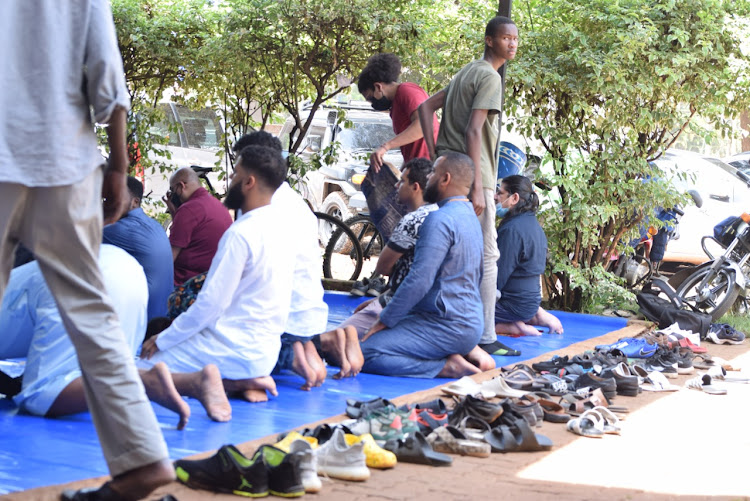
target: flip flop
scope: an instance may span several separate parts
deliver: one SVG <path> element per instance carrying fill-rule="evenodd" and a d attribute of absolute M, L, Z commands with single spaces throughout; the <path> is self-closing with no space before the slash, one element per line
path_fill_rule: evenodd
<path fill-rule="evenodd" d="M 422 433 L 416 432 L 403 439 L 393 439 L 386 442 L 383 448 L 392 452 L 396 455 L 398 461 L 435 466 L 450 466 L 452 463 L 452 458 L 448 455 L 434 451 Z"/>
<path fill-rule="evenodd" d="M 553 445 L 552 441 L 544 435 L 534 433 L 526 421 L 522 419 L 515 419 L 513 426 L 501 425 L 492 429 L 487 435 L 486 440 L 492 447 L 493 452 L 533 452 L 550 450 Z"/>
<path fill-rule="evenodd" d="M 655 371 L 648 374 L 644 379 L 644 384 L 640 386 L 644 391 L 659 392 L 671 392 L 680 390 L 679 386 L 671 384 L 662 373 Z"/>
<path fill-rule="evenodd" d="M 571 432 L 584 437 L 593 438 L 601 438 L 604 436 L 604 432 L 601 421 L 594 419 L 590 414 L 588 415 L 584 414 L 579 417 L 574 418 L 567 422 L 566 429 Z"/>
<path fill-rule="evenodd" d="M 717 395 L 723 395 L 727 394 L 727 390 L 713 385 L 711 376 L 707 374 L 703 374 L 703 375 L 690 379 L 685 384 L 685 388 L 700 390 L 708 394 Z"/>
<path fill-rule="evenodd" d="M 507 382 L 503 376 L 498 376 L 487 381 L 484 381 L 480 386 L 480 390 L 482 393 L 491 394 L 497 397 L 507 397 L 518 398 L 522 397 L 529 392 L 512 388 Z"/>
<path fill-rule="evenodd" d="M 458 396 L 467 396 L 480 397 L 485 399 L 489 399 L 496 396 L 495 392 L 487 389 L 478 383 L 469 376 L 465 376 L 455 381 L 447 386 L 441 388 L 441 391 L 449 395 Z"/>

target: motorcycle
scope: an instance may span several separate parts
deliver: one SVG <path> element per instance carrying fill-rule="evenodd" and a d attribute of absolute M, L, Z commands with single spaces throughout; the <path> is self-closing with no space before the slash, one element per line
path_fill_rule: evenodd
<path fill-rule="evenodd" d="M 750 214 L 744 213 L 739 216 L 727 218 L 714 228 L 714 234 L 702 237 L 701 246 L 710 260 L 697 267 L 675 274 L 670 280 L 670 284 L 675 287 L 677 296 L 684 302 L 701 311 L 710 315 L 715 322 L 726 313 L 741 299 L 741 304 L 746 306 L 750 293 Z M 722 255 L 715 257 L 705 245 L 709 240 L 716 243 L 725 250 Z"/>
<path fill-rule="evenodd" d="M 642 226 L 640 230 L 640 237 L 630 242 L 629 246 L 634 249 L 634 253 L 623 253 L 614 259 L 615 263 L 612 269 L 614 274 L 624 279 L 626 287 L 630 289 L 636 289 L 647 283 L 655 275 L 659 275 L 659 268 L 664 257 L 668 241 L 679 239 L 679 220 L 685 213 L 679 206 L 670 209 L 658 208 L 654 217 L 664 223 L 658 228 L 652 225 L 648 226 Z M 689 190 L 688 194 L 692 197 L 694 204 L 700 208 L 703 204 L 701 196 L 697 191 Z"/>

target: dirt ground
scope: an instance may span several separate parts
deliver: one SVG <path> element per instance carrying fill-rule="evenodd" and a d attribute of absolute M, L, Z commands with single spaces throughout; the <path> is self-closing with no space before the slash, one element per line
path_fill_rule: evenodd
<path fill-rule="evenodd" d="M 750 409 L 750 384 L 725 383 L 728 395 L 717 396 L 686 389 L 673 393 L 643 393 L 637 397 L 618 397 L 615 403 L 629 408 L 630 412 L 622 423 L 622 436 L 608 435 L 601 439 L 583 438 L 566 431 L 564 425 L 545 422 L 536 432 L 549 436 L 556 446 L 549 452 L 496 454 L 486 459 L 455 456 L 452 467 L 437 468 L 401 463 L 391 470 L 373 470 L 371 479 L 361 484 L 324 478 L 322 492 L 308 497 L 330 500 L 446 500 L 476 499 L 553 500 L 591 500 L 750 499 L 749 467 L 750 435 L 746 428 Z M 620 330 L 538 358 L 547 359 L 554 354 L 573 355 L 595 346 L 642 332 L 645 325 L 637 323 Z M 156 500 L 170 492 L 180 501 L 234 499 L 238 497 L 192 490 L 175 483 L 158 490 L 149 499 Z M 729 360 L 737 367 L 750 367 L 748 342 L 738 346 L 707 344 L 710 354 Z M 57 500 L 63 486 L 51 486 L 5 496 L 0 499 L 23 501 Z M 397 398 L 396 403 L 425 401 L 441 394 L 437 388 Z M 248 455 L 261 444 L 274 441 L 273 436 L 238 445 Z M 100 485 L 106 478 L 69 483 L 66 488 Z M 496 370 L 475 376 L 478 381 L 494 377 Z M 690 376 L 680 376 L 674 383 L 682 386 Z M 343 419 L 341 414 L 325 421 L 331 422 Z M 210 455 L 215 451 L 209 451 L 199 457 Z"/>

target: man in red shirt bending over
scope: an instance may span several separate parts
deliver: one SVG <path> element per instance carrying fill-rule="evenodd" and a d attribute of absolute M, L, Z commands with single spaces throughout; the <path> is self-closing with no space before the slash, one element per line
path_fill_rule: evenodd
<path fill-rule="evenodd" d="M 395 54 L 380 53 L 372 56 L 358 78 L 358 87 L 360 92 L 376 111 L 390 111 L 395 137 L 379 146 L 371 155 L 371 165 L 377 174 L 382 165 L 385 152 L 400 146 L 405 163 L 414 158 L 420 157 L 429 159 L 430 155 L 423 139 L 423 134 L 416 108 L 430 96 L 419 86 L 408 82 L 397 83 L 401 70 L 401 62 Z M 437 138 L 439 124 L 437 118 L 433 115 L 434 136 Z"/>
<path fill-rule="evenodd" d="M 170 191 L 163 199 L 173 219 L 169 238 L 172 248 L 174 264 L 174 284 L 177 286 L 197 275 L 207 272 L 217 249 L 220 238 L 233 221 L 227 209 L 203 187 L 197 174 L 190 168 L 185 167 L 175 172 L 170 179 Z"/>

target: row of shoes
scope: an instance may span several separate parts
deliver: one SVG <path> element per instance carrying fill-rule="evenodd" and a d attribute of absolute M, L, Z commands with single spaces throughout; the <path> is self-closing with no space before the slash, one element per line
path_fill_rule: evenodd
<path fill-rule="evenodd" d="M 351 481 L 364 481 L 370 478 L 370 468 L 386 469 L 394 467 L 397 462 L 395 454 L 380 447 L 370 434 L 355 435 L 346 427 L 325 425 L 301 433 L 294 431 L 280 436 L 276 444 L 264 444 L 249 458 L 244 455 L 233 445 L 222 446 L 213 457 L 200 460 L 179 460 L 175 462 L 175 470 L 179 481 L 192 488 L 251 497 L 262 497 L 270 494 L 282 497 L 298 497 L 308 493 L 318 493 L 322 488 L 321 476 Z"/>

